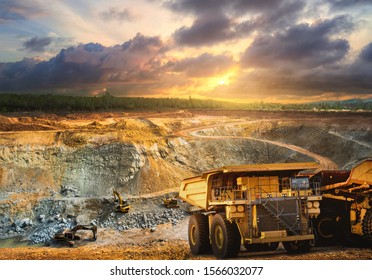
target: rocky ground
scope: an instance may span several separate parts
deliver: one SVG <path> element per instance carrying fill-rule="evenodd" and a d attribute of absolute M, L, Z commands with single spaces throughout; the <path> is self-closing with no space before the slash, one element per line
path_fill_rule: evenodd
<path fill-rule="evenodd" d="M 62 244 L 53 243 L 48 246 L 34 247 L 25 246 L 16 248 L 0 248 L 0 259 L 27 260 L 107 260 L 213 260 L 216 258 L 212 255 L 207 255 L 195 256 L 190 252 L 187 239 L 187 229 L 188 219 L 184 219 L 179 221 L 175 224 L 168 223 L 160 225 L 150 229 L 132 229 L 124 231 L 111 230 L 104 228 L 98 230 L 98 237 L 97 241 L 91 241 L 92 233 L 82 233 L 82 239 L 73 248 Z M 288 255 L 284 249 L 280 246 L 276 251 L 270 252 L 248 252 L 243 248 L 237 259 L 264 260 L 372 260 L 372 249 L 366 248 L 355 248 L 339 246 L 325 247 L 313 247 L 309 253 L 294 255 Z"/>
<path fill-rule="evenodd" d="M 37 205 L 33 208 L 35 219 L 26 218 L 16 219 L 13 223 L 8 215 L 4 215 L 2 224 L 8 226 L 3 226 L 0 231 L 4 237 L 10 238 L 19 237 L 30 244 L 50 243 L 56 233 L 61 232 L 65 229 L 73 228 L 77 224 L 95 225 L 101 229 L 110 229 L 122 232 L 132 229 L 149 229 L 154 232 L 157 226 L 169 223 L 173 226 L 190 215 L 186 210 L 186 206 L 181 204 L 181 208 L 166 208 L 163 204 L 164 195 L 151 197 L 133 197 L 126 200 L 131 207 L 129 213 L 120 213 L 115 209 L 119 202 L 112 197 L 87 198 L 73 197 L 55 197 L 41 199 Z M 88 206 L 90 210 L 84 209 L 84 206 Z M 174 196 L 174 193 L 169 193 L 168 196 Z M 77 213 L 75 208 L 79 209 Z"/>
<path fill-rule="evenodd" d="M 166 209 L 162 203 L 165 195 L 174 196 L 182 179 L 216 167 L 251 163 L 290 162 L 316 160 L 328 168 L 349 168 L 359 161 L 372 156 L 372 113 L 278 112 L 215 111 L 180 111 L 161 113 L 157 112 L 53 115 L 34 115 L 24 114 L 0 116 L 0 240 L 0 247 L 18 247 L 0 249 L 0 258 L 7 259 L 197 259 L 188 250 L 187 235 L 188 205 L 183 204 L 177 209 Z M 264 259 L 371 259 L 372 249 L 334 247 L 330 248 L 314 248 L 311 254 L 288 257 L 281 248 L 273 253 L 240 253 L 239 258 Z M 94 224 L 98 226 L 98 241 L 90 241 L 91 232 L 79 232 L 83 238 L 73 249 L 50 241 L 55 233 L 78 224 Z M 132 206 L 128 214 L 114 212 L 116 203 L 112 194 L 114 186 Z M 214 256 L 202 256 L 208 260 Z"/>

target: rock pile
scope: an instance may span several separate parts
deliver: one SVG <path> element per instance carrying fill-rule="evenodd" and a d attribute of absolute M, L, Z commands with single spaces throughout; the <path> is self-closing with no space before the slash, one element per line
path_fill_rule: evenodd
<path fill-rule="evenodd" d="M 66 186 L 61 186 L 61 195 L 62 195 L 66 197 L 78 197 L 80 196 L 80 192 L 78 188 L 72 185 L 64 185 Z"/>
<path fill-rule="evenodd" d="M 166 208 L 161 204 L 162 198 L 146 199 L 137 199 L 130 202 L 133 206 L 128 213 L 115 212 L 115 205 L 114 201 L 106 198 L 86 198 L 68 197 L 59 199 L 48 198 L 40 201 L 33 209 L 32 214 L 29 218 L 15 219 L 14 223 L 9 217 L 1 217 L 0 238 L 21 237 L 33 244 L 49 242 L 57 232 L 72 228 L 78 224 L 94 224 L 101 228 L 115 229 L 121 231 L 137 228 L 148 228 L 155 232 L 157 225 L 169 223 L 175 225 L 189 215 L 183 208 L 171 209 Z M 73 187 L 63 188 L 65 194 L 68 196 L 77 194 Z"/>
<path fill-rule="evenodd" d="M 149 228 L 154 229 L 158 224 L 172 223 L 173 226 L 180 220 L 184 219 L 188 215 L 185 211 L 177 209 L 166 209 L 164 210 L 158 210 L 153 212 L 137 213 L 130 213 L 126 214 L 118 213 L 113 213 L 107 219 L 103 220 L 95 221 L 99 227 L 112 228 L 116 229 L 120 231 L 126 230 L 134 228 Z"/>

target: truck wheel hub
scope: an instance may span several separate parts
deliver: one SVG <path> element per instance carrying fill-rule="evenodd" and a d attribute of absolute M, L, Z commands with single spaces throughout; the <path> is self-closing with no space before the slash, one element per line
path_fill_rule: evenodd
<path fill-rule="evenodd" d="M 220 225 L 218 225 L 217 227 L 216 225 L 215 234 L 215 241 L 218 248 L 221 249 L 223 248 L 224 240 L 223 230 L 222 229 Z"/>

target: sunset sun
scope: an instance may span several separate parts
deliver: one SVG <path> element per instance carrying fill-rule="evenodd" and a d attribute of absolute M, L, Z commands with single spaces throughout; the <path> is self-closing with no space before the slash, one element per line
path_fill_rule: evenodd
<path fill-rule="evenodd" d="M 221 79 L 218 81 L 218 85 L 227 85 L 228 83 L 229 82 L 224 79 Z"/>

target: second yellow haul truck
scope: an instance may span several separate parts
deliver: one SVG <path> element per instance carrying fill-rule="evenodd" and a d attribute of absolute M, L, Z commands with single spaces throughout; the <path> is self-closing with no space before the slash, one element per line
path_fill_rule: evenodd
<path fill-rule="evenodd" d="M 180 188 L 179 197 L 198 209 L 190 218 L 188 230 L 189 243 L 192 253 L 197 255 L 212 252 L 218 258 L 228 258 L 235 257 L 243 244 L 247 249 L 275 250 L 281 241 L 288 253 L 305 252 L 311 248 L 314 240 L 310 219 L 318 217 L 320 211 L 319 206 L 321 198 L 318 185 L 309 183 L 309 176 L 303 172 L 312 172 L 319 168 L 318 164 L 310 162 L 311 163 L 290 163 L 229 166 L 208 171 L 199 176 L 183 180 Z"/>
<path fill-rule="evenodd" d="M 366 246 L 372 248 L 372 159 L 368 159 L 361 162 L 350 170 L 323 170 L 311 177 L 309 181 L 319 182 L 321 186 L 320 188 L 322 196 L 322 200 L 320 206 L 321 212 L 317 219 L 314 220 L 314 229 L 317 236 L 317 243 L 321 245 L 326 245 L 338 243 L 350 245 Z"/>

